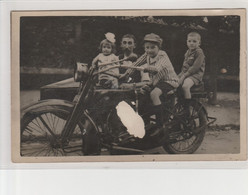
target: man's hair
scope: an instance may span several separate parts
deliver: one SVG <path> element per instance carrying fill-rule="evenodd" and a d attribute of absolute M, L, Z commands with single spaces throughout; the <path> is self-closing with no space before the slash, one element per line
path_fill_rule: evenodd
<path fill-rule="evenodd" d="M 201 42 L 201 35 L 199 33 L 194 31 L 195 32 L 192 32 L 188 33 L 187 37 L 192 36 L 197 36 L 200 42 Z"/>
<path fill-rule="evenodd" d="M 124 38 L 130 38 L 134 40 L 134 43 L 136 43 L 136 39 L 134 35 L 130 34 L 126 34 L 122 36 L 122 40 Z"/>

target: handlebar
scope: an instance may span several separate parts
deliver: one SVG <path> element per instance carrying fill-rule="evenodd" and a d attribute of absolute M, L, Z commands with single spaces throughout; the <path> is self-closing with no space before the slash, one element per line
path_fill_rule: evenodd
<path fill-rule="evenodd" d="M 93 65 L 89 70 L 87 64 L 77 62 L 74 67 L 74 77 L 75 81 L 81 81 L 89 77 L 93 77 L 97 75 L 102 73 L 110 75 L 115 77 L 119 79 L 121 75 L 117 75 L 109 73 L 106 73 L 106 71 L 117 68 L 125 68 L 131 70 L 135 70 L 153 73 L 157 73 L 158 72 L 156 68 L 154 67 L 144 67 L 136 66 L 137 62 L 137 61 L 133 63 L 132 66 L 124 65 L 116 65 L 106 68 L 106 69 L 95 72 L 96 69 L 97 68 Z M 99 65 L 100 66 L 106 66 L 111 64 L 120 62 L 128 60 L 132 60 L 137 57 L 135 56 L 132 56 L 116 61 Z M 144 54 L 143 59 L 145 56 Z M 127 75 L 129 75 L 128 72 Z"/>
<path fill-rule="evenodd" d="M 125 61 L 132 61 L 136 60 L 137 57 L 132 55 L 126 58 L 123 58 L 123 59 L 111 62 L 99 64 L 98 66 L 100 67 L 101 66 L 105 66 L 113 64 L 118 63 Z"/>
<path fill-rule="evenodd" d="M 135 69 L 139 71 L 143 71 L 146 69 L 142 67 L 138 67 L 123 65 L 116 65 L 111 67 L 110 67 L 103 70 L 99 71 L 95 73 L 93 73 L 93 77 L 94 76 L 98 74 L 100 74 L 112 69 L 118 68 Z"/>

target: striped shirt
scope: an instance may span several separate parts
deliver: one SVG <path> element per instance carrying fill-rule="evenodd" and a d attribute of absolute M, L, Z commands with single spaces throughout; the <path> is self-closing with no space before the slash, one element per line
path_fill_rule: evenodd
<path fill-rule="evenodd" d="M 140 66 L 145 64 L 147 60 L 147 54 L 145 53 L 139 57 L 136 62 L 133 63 L 132 66 Z M 128 69 L 127 72 L 127 73 L 130 77 L 135 71 L 135 69 Z"/>
<path fill-rule="evenodd" d="M 179 81 L 178 77 L 174 70 L 174 68 L 168 56 L 165 51 L 160 50 L 155 58 L 150 58 L 148 55 L 147 60 L 147 64 L 150 66 L 154 66 L 157 68 L 158 72 L 157 74 L 153 75 L 151 75 L 153 86 L 155 86 L 160 82 L 165 82 L 169 84 L 175 88 L 177 88 L 179 85 L 178 81 Z"/>
<path fill-rule="evenodd" d="M 155 86 L 160 82 L 165 82 L 169 84 L 175 88 L 177 88 L 179 85 L 178 81 L 179 81 L 178 77 L 174 70 L 174 68 L 168 56 L 165 51 L 160 50 L 155 58 L 150 58 L 148 55 L 146 58 L 147 66 L 154 66 L 159 71 L 155 74 L 151 74 L 151 72 L 149 75 L 151 79 L 153 86 Z"/>

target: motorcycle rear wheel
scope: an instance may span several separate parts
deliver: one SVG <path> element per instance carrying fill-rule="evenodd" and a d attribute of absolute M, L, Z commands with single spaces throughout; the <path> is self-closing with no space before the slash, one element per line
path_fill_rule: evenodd
<path fill-rule="evenodd" d="M 70 113 L 70 109 L 57 105 L 50 105 L 48 106 L 43 106 L 42 109 L 40 107 L 29 112 L 24 115 L 21 121 L 21 131 L 20 150 L 21 156 L 76 156 L 83 155 L 82 148 L 83 144 L 82 133 L 86 131 L 84 122 L 87 120 L 81 120 L 77 123 L 75 128 L 72 134 L 66 143 L 61 143 L 61 134 L 67 119 Z"/>
<path fill-rule="evenodd" d="M 169 138 L 163 146 L 164 149 L 170 154 L 191 154 L 195 152 L 199 147 L 204 139 L 205 133 L 207 126 L 207 115 L 205 111 L 201 105 L 196 103 L 196 104 L 192 103 L 190 107 L 191 111 L 194 112 L 189 120 L 190 128 L 185 127 L 185 125 L 179 120 L 175 118 L 172 119 L 172 123 L 174 119 L 174 124 L 171 128 L 168 133 Z M 178 114 L 183 112 L 183 108 L 182 104 L 178 103 L 175 107 L 176 111 L 175 110 L 175 114 Z M 200 129 L 200 131 L 196 133 L 193 131 L 196 129 Z"/>

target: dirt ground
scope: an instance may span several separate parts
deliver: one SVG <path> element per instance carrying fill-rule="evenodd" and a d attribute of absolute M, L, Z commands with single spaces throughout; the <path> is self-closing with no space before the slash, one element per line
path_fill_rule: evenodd
<path fill-rule="evenodd" d="M 240 111 L 239 98 L 239 94 L 233 93 L 218 93 L 218 105 L 211 106 L 213 105 L 205 105 L 209 115 L 217 118 L 217 120 L 208 130 L 204 138 L 203 142 L 199 148 L 195 153 L 200 154 L 232 154 L 239 153 L 240 149 L 240 131 L 239 127 L 240 121 Z M 21 96 L 20 101 L 22 107 L 27 105 L 38 100 L 40 95 L 38 90 L 34 90 L 28 91 L 21 91 Z M 153 152 L 166 153 L 161 147 L 153 150 Z"/>
<path fill-rule="evenodd" d="M 240 152 L 240 135 L 239 130 L 229 130 L 225 131 L 222 130 L 218 131 L 207 131 L 203 141 L 201 145 L 195 153 L 196 154 L 236 154 Z M 147 151 L 150 152 L 157 152 L 161 154 L 166 154 L 166 153 L 162 147 L 154 149 L 151 151 Z"/>

